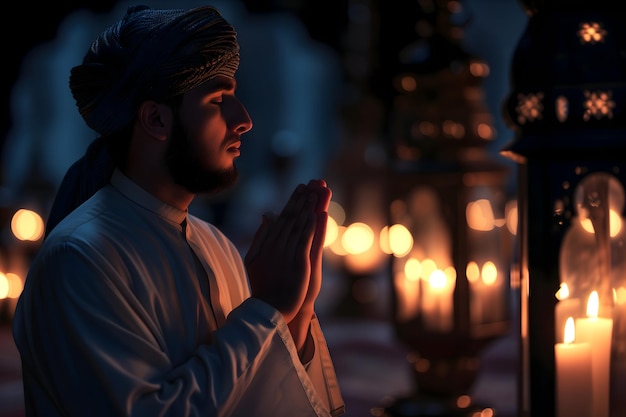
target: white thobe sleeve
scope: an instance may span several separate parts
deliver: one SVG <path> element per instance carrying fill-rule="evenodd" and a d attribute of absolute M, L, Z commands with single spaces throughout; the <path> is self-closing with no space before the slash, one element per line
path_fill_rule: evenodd
<path fill-rule="evenodd" d="M 240 385 L 246 388 L 233 395 L 224 406 L 225 415 L 259 415 L 260 410 L 272 410 L 272 416 L 338 416 L 344 414 L 344 405 L 338 386 L 329 352 L 318 322 L 316 318 L 312 319 L 311 330 L 316 353 L 306 367 L 300 362 L 295 345 L 285 321 L 272 307 L 258 300 L 251 299 L 244 302 L 241 308 L 233 310 L 228 319 L 244 323 L 251 312 L 251 304 L 255 304 L 253 309 L 258 313 L 262 310 L 276 312 L 272 320 L 276 324 L 275 331 L 268 340 L 268 344 L 259 357 L 241 378 L 246 381 Z M 227 326 L 217 332 L 222 332 Z"/>

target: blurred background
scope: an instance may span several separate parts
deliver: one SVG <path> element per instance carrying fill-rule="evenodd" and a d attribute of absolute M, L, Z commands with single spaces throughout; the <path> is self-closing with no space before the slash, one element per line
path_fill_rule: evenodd
<path fill-rule="evenodd" d="M 510 69 L 514 51 L 529 18 L 517 0 L 422 0 L 389 2 L 381 0 L 216 0 L 212 2 L 238 31 L 242 57 L 238 77 L 238 96 L 248 108 L 255 128 L 245 135 L 238 164 L 242 178 L 234 188 L 217 197 L 198 197 L 190 210 L 220 227 L 244 253 L 265 211 L 278 211 L 297 183 L 323 177 L 334 191 L 325 258 L 325 278 L 317 307 L 347 404 L 347 417 L 441 415 L 409 410 L 418 403 L 445 408 L 454 397 L 453 409 L 475 410 L 482 417 L 514 415 L 516 405 L 517 315 L 518 279 L 514 273 L 516 238 L 516 166 L 499 152 L 514 137 L 503 116 L 502 105 L 510 91 Z M 62 176 L 95 137 L 80 118 L 68 88 L 69 69 L 80 62 L 91 42 L 102 30 L 121 17 L 131 2 L 96 0 L 85 2 L 14 3 L 5 8 L 6 18 L 14 24 L 1 26 L 6 42 L 0 135 L 0 331 L 0 417 L 24 416 L 19 359 L 10 332 L 12 313 L 30 262 L 41 243 L 42 227 Z M 199 1 L 144 1 L 154 7 L 184 8 L 207 4 Z"/>

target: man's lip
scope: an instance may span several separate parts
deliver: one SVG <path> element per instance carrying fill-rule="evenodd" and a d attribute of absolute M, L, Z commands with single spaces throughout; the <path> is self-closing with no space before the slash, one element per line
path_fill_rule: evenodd
<path fill-rule="evenodd" d="M 232 143 L 227 149 L 229 152 L 240 154 L 240 151 L 241 141 L 237 141 L 237 142 Z"/>

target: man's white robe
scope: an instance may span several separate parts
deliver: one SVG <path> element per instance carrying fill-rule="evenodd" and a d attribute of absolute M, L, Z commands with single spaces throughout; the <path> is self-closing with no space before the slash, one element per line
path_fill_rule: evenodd
<path fill-rule="evenodd" d="M 27 416 L 136 416 L 140 417 L 173 416 L 335 416 L 343 414 L 344 408 L 333 365 L 317 318 L 312 317 L 311 330 L 314 352 L 313 360 L 302 365 L 286 323 L 278 312 L 268 304 L 251 297 L 242 258 L 233 243 L 214 226 L 188 213 L 164 204 L 132 182 L 119 171 L 114 172 L 111 182 L 61 222 L 47 238 L 32 264 L 15 313 L 13 328 L 15 342 L 21 354 Z"/>

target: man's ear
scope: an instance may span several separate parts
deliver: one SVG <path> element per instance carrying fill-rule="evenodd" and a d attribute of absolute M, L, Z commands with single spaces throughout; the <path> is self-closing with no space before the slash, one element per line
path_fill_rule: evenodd
<path fill-rule="evenodd" d="M 138 120 L 139 124 L 144 131 L 151 136 L 159 140 L 165 140 L 168 136 L 173 118 L 172 110 L 169 106 L 150 100 L 146 100 L 141 103 L 138 112 Z"/>

